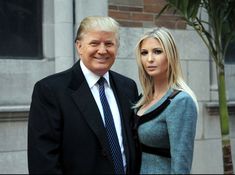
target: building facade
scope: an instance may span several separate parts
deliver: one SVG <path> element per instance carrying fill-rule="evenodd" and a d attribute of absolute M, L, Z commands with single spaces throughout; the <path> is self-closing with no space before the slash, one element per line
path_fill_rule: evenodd
<path fill-rule="evenodd" d="M 207 49 L 195 31 L 186 24 L 179 15 L 170 12 L 163 15 L 160 20 L 156 20 L 156 15 L 165 4 L 165 0 L 54 0 L 31 0 L 21 4 L 16 1 L 1 0 L 0 11 L 0 56 L 0 158 L 0 172 L 4 174 L 23 173 L 28 173 L 27 166 L 27 121 L 32 92 L 35 82 L 48 75 L 65 70 L 70 67 L 77 61 L 78 57 L 74 45 L 75 33 L 80 22 L 85 16 L 96 15 L 108 15 L 116 19 L 121 25 L 121 42 L 117 59 L 112 69 L 133 79 L 137 82 L 140 93 L 141 92 L 134 52 L 135 45 L 140 35 L 151 28 L 158 26 L 164 26 L 169 28 L 175 38 L 180 54 L 185 79 L 197 96 L 200 106 L 197 128 L 192 173 L 198 174 L 203 173 L 223 174 L 223 166 L 221 145 L 220 128 L 218 112 L 218 103 L 217 86 L 214 63 L 211 60 Z M 229 105 L 230 117 L 230 125 L 233 150 L 235 150 L 235 95 L 234 91 L 235 87 L 235 64 L 230 62 L 226 66 L 226 73 L 227 93 Z M 9 18 L 9 14 L 13 14 L 11 19 L 18 19 L 20 22 L 10 24 L 4 19 Z M 16 38 L 5 37 L 10 32 L 16 34 Z M 235 161 L 235 151 L 233 151 L 233 165 Z M 34 50 L 29 47 L 33 44 Z M 15 48 L 9 48 L 15 44 Z M 29 39 L 24 41 L 25 37 Z"/>

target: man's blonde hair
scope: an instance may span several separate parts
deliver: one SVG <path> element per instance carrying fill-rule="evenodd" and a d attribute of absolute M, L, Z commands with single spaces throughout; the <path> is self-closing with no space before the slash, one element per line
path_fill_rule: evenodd
<path fill-rule="evenodd" d="M 106 16 L 89 16 L 85 18 L 81 21 L 81 22 L 76 34 L 75 43 L 77 40 L 81 40 L 84 34 L 89 31 L 95 30 L 99 30 L 107 32 L 114 32 L 116 36 L 117 43 L 119 44 L 119 24 L 117 21 L 110 17 Z"/>

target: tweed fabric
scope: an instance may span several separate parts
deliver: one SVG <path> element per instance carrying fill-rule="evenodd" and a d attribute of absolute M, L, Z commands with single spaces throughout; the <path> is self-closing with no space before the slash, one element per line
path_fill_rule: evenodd
<path fill-rule="evenodd" d="M 141 169 L 140 174 L 189 174 L 191 170 L 192 160 L 193 156 L 194 142 L 196 129 L 197 115 L 196 105 L 192 99 L 187 93 L 182 91 L 174 98 L 164 111 L 153 119 L 144 123 L 139 126 L 138 131 L 140 142 L 146 145 L 159 148 L 170 148 L 171 158 L 169 158 L 143 152 L 142 154 Z M 167 93 L 157 102 L 146 111 L 145 114 L 151 112 L 163 103 L 166 99 L 173 91 L 172 89 L 169 89 Z"/>

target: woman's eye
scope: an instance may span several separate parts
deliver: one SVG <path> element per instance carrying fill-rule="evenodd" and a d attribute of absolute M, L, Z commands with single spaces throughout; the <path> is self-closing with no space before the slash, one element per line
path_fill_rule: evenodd
<path fill-rule="evenodd" d="M 154 53 L 158 55 L 162 53 L 163 51 L 160 49 L 156 49 L 155 48 Z"/>
<path fill-rule="evenodd" d="M 141 51 L 141 53 L 139 53 L 143 56 L 148 54 L 148 52 L 146 51 Z"/>

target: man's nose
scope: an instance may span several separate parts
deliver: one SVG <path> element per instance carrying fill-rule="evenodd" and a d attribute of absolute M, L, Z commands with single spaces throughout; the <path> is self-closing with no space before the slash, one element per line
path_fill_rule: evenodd
<path fill-rule="evenodd" d="M 98 53 L 102 54 L 107 53 L 107 49 L 105 45 L 106 44 L 100 44 L 98 48 Z"/>

